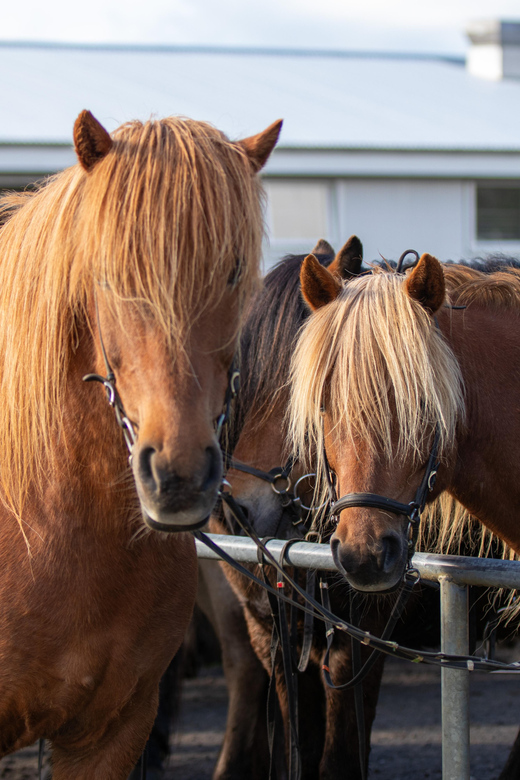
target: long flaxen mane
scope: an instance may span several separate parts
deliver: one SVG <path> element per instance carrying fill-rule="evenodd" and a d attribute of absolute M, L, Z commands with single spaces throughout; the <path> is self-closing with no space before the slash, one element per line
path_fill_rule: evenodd
<path fill-rule="evenodd" d="M 190 326 L 203 311 L 217 304 L 231 284 L 237 284 L 241 301 L 245 300 L 257 278 L 263 228 L 258 177 L 254 177 L 246 152 L 209 124 L 180 118 L 169 118 L 165 120 L 127 123 L 114 132 L 112 149 L 87 173 L 79 164 L 54 176 L 34 192 L 8 195 L 0 201 L 0 325 L 0 359 L 3 363 L 0 390 L 0 490 L 3 502 L 19 515 L 29 483 L 42 483 L 50 454 L 60 435 L 68 364 L 77 346 L 78 327 L 84 324 L 94 288 L 105 295 L 116 312 L 130 300 L 162 329 L 170 345 L 173 359 L 184 346 Z"/>

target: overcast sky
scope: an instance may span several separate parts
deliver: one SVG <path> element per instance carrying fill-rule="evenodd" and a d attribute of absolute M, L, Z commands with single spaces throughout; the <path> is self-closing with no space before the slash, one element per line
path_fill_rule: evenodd
<path fill-rule="evenodd" d="M 87 4 L 68 0 L 19 0 L 3 4 L 0 20 L 0 40 L 21 40 L 87 42 L 199 44 L 302 47 L 450 53 L 462 54 L 466 47 L 465 29 L 470 20 L 486 18 L 520 19 L 519 0 L 437 0 L 430 2 L 411 0 L 264 0 L 123 0 L 88 0 Z"/>

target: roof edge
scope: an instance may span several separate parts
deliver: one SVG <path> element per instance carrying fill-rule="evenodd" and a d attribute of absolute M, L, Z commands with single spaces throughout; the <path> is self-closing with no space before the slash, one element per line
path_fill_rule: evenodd
<path fill-rule="evenodd" d="M 143 53 L 168 53 L 242 55 L 291 56 L 336 58 L 348 58 L 432 61 L 438 61 L 461 65 L 465 65 L 465 58 L 461 56 L 431 53 L 392 52 L 357 50 L 294 48 L 259 46 L 250 47 L 209 45 L 203 44 L 149 44 L 127 43 L 82 43 L 42 41 L 6 40 L 0 40 L 0 48 L 13 48 L 53 50 L 104 51 Z"/>

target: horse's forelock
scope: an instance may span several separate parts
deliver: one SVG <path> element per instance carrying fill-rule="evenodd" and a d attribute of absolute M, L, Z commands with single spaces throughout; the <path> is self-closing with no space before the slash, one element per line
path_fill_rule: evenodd
<path fill-rule="evenodd" d="M 405 294 L 402 278 L 376 269 L 374 273 L 348 283 L 339 298 L 315 313 L 304 327 L 295 353 L 292 372 L 291 433 L 296 451 L 305 454 L 309 449 L 321 456 L 323 445 L 322 407 L 325 402 L 332 423 L 339 435 L 353 441 L 359 438 L 388 458 L 407 455 L 424 456 L 424 434 L 429 426 L 439 425 L 441 455 L 453 438 L 456 425 L 463 414 L 463 391 L 459 366 L 450 348 L 427 313 Z M 397 444 L 394 437 L 396 428 L 400 433 Z"/>
<path fill-rule="evenodd" d="M 199 313 L 218 303 L 228 287 L 229 280 L 236 277 L 243 299 L 250 292 L 258 273 L 263 228 L 259 184 L 243 151 L 210 125 L 185 119 L 171 118 L 165 120 L 125 124 L 114 135 L 114 150 L 87 177 L 82 221 L 84 237 L 80 264 L 94 263 L 95 276 L 102 279 L 123 298 L 143 299 L 170 336 L 179 337 Z"/>

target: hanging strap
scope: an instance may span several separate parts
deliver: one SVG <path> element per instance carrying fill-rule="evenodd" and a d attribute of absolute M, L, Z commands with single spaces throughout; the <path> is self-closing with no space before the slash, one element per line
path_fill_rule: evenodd
<path fill-rule="evenodd" d="M 38 756 L 38 780 L 43 780 L 43 767 L 45 748 L 45 739 L 39 739 Z"/>
<path fill-rule="evenodd" d="M 358 748 L 360 768 L 361 780 L 366 780 L 366 740 L 365 717 L 363 693 L 363 682 L 361 680 L 353 686 L 353 690 L 355 709 L 357 728 Z M 351 645 L 352 672 L 354 680 L 358 675 L 362 668 L 361 645 L 351 637 L 350 639 Z M 350 621 L 355 625 L 360 625 L 361 614 L 358 607 L 359 601 L 359 596 L 351 590 L 350 595 Z"/>
<path fill-rule="evenodd" d="M 298 667 L 298 672 L 305 672 L 309 663 L 313 640 L 314 628 L 314 617 L 313 613 L 309 611 L 304 613 L 304 622 L 302 643 L 302 647 Z M 306 580 L 305 591 L 313 599 L 315 595 L 316 575 L 316 570 L 308 569 L 306 575 Z"/>
<path fill-rule="evenodd" d="M 274 704 L 275 695 L 274 672 L 277 652 L 280 648 L 286 689 L 289 720 L 288 734 L 289 738 L 289 780 L 301 780 L 301 762 L 298 727 L 298 686 L 296 665 L 294 661 L 291 639 L 291 634 L 296 621 L 296 616 L 291 609 L 291 629 L 289 626 L 285 602 L 280 596 L 284 596 L 285 582 L 283 576 L 280 572 L 277 580 L 276 595 L 268 591 L 268 595 L 273 623 L 273 629 L 271 641 L 271 659 L 272 669 L 269 687 L 268 708 L 268 737 L 270 752 L 270 778 L 274 777 L 274 738 L 276 711 Z M 280 561 L 283 567 L 286 553 L 291 544 L 301 540 L 294 539 L 288 541 L 282 550 Z M 259 560 L 265 584 L 270 584 L 264 569 L 263 553 L 259 549 Z"/>

